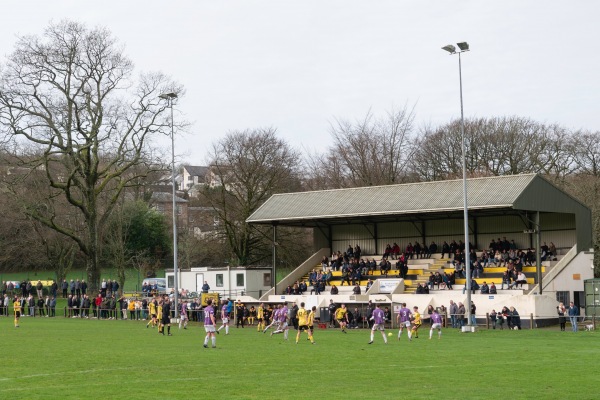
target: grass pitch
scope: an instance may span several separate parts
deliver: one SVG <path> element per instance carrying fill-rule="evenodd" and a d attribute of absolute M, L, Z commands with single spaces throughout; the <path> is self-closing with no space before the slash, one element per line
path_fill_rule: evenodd
<path fill-rule="evenodd" d="M 58 318 L 22 318 L 20 328 L 14 328 L 12 317 L 0 317 L 0 348 L 4 357 L 0 374 L 0 399 L 182 399 L 199 398 L 236 399 L 410 399 L 432 398 L 455 399 L 474 398 L 497 399 L 595 399 L 600 397 L 597 381 L 600 351 L 598 332 L 561 332 L 557 329 L 511 331 L 483 330 L 476 333 L 463 333 L 444 328 L 441 340 L 428 338 L 428 326 L 424 324 L 419 338 L 409 342 L 405 332 L 398 342 L 395 329 L 386 346 L 377 332 L 374 344 L 368 345 L 370 331 L 359 329 L 344 334 L 334 329 L 315 330 L 316 345 L 311 345 L 304 335 L 296 346 L 293 330 L 287 342 L 282 336 L 257 333 L 255 327 L 241 329 L 230 328 L 230 335 L 217 335 L 217 348 L 203 348 L 204 328 L 192 322 L 185 331 L 172 326 L 173 337 L 159 335 L 155 329 L 145 327 L 145 321 L 86 320 Z"/>

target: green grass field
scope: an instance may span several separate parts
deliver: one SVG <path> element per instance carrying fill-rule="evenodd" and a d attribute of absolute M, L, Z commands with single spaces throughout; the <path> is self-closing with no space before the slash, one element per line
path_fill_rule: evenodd
<path fill-rule="evenodd" d="M 191 398 L 246 399 L 414 399 L 425 398 L 462 399 L 466 398 L 505 399 L 595 399 L 600 397 L 597 381 L 600 350 L 597 332 L 561 332 L 556 328 L 515 331 L 481 331 L 474 333 L 462 333 L 444 328 L 442 340 L 428 340 L 428 328 L 422 331 L 419 338 L 409 343 L 405 333 L 400 342 L 395 340 L 396 330 L 387 345 L 376 335 L 374 344 L 368 346 L 369 330 L 351 330 L 347 335 L 333 329 L 315 330 L 316 345 L 311 345 L 304 336 L 297 346 L 292 336 L 287 342 L 282 336 L 257 333 L 255 327 L 241 329 L 231 328 L 231 335 L 217 335 L 217 348 L 203 349 L 204 328 L 192 322 L 187 330 L 172 329 L 173 337 L 159 335 L 155 329 L 147 329 L 143 321 L 86 320 L 58 318 L 22 318 L 20 328 L 14 328 L 12 317 L 0 317 L 0 347 L 4 356 L 0 373 L 0 399 L 186 399 Z"/>

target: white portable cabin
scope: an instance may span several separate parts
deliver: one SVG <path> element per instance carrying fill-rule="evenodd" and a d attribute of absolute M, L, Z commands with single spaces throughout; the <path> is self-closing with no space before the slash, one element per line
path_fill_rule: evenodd
<path fill-rule="evenodd" d="M 209 293 L 218 293 L 223 297 L 250 296 L 258 299 L 272 287 L 271 279 L 273 270 L 269 267 L 253 267 L 200 267 L 183 270 L 178 270 L 178 286 L 181 291 L 200 293 L 205 280 L 210 287 Z M 166 276 L 168 293 L 174 288 L 175 279 L 173 270 L 166 270 Z"/>

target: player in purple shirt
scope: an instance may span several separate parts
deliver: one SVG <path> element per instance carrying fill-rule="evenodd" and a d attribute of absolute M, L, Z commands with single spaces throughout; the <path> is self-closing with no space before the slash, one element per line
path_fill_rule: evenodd
<path fill-rule="evenodd" d="M 183 324 L 183 329 L 187 329 L 188 319 L 189 321 L 187 310 L 188 310 L 187 306 L 187 302 L 183 301 L 185 302 L 182 302 L 180 308 L 180 313 L 179 328 L 180 330 Z"/>
<path fill-rule="evenodd" d="M 225 328 L 225 332 L 227 336 L 229 333 L 229 315 L 227 309 L 228 311 L 228 302 L 224 300 L 222 303 L 221 312 L 222 325 L 220 326 L 216 332 L 217 332 L 218 334 L 221 329 Z"/>
<path fill-rule="evenodd" d="M 279 311 L 279 316 L 278 314 L 279 322 L 279 328 L 275 331 L 271 333 L 271 335 L 275 334 L 284 333 L 284 339 L 287 340 L 288 338 L 289 327 L 288 326 L 288 312 L 287 303 L 283 303 Z"/>
<path fill-rule="evenodd" d="M 275 306 L 271 319 L 271 323 L 267 326 L 265 328 L 262 333 L 266 333 L 267 330 L 272 327 L 275 326 L 274 330 L 278 330 L 280 321 L 279 322 L 280 308 L 282 306 L 278 305 L 280 306 Z"/>
<path fill-rule="evenodd" d="M 430 331 L 429 335 L 429 339 L 432 339 L 433 331 L 434 329 L 438 329 L 438 339 L 441 339 L 442 331 L 442 318 L 436 310 L 434 310 L 431 316 L 432 325 Z"/>
<path fill-rule="evenodd" d="M 397 337 L 399 341 L 404 328 L 406 327 L 409 340 L 410 341 L 412 340 L 411 331 L 410 326 L 411 328 L 411 322 L 412 312 L 406 307 L 406 303 L 402 303 L 400 309 L 398 313 L 397 319 L 399 326 L 399 331 Z"/>
<path fill-rule="evenodd" d="M 384 311 L 380 309 L 380 305 L 376 304 L 375 308 L 372 313 L 372 317 L 370 318 L 373 322 L 373 326 L 371 330 L 370 336 L 370 340 L 369 344 L 372 344 L 374 340 L 374 334 L 377 329 L 381 332 L 385 344 L 387 344 L 387 339 L 385 333 L 385 329 L 384 325 L 385 321 L 385 315 Z"/>
<path fill-rule="evenodd" d="M 212 299 L 207 299 L 207 305 L 204 309 L 204 324 L 206 335 L 203 346 L 204 348 L 208 348 L 208 343 L 209 339 L 212 339 L 212 347 L 214 348 L 216 347 L 215 322 L 215 314 L 214 309 L 212 306 Z"/>

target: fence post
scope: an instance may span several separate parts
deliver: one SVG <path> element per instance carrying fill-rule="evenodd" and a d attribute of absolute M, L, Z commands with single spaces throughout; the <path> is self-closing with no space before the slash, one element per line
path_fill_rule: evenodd
<path fill-rule="evenodd" d="M 530 313 L 530 329 L 534 329 L 534 322 L 533 313 Z"/>

